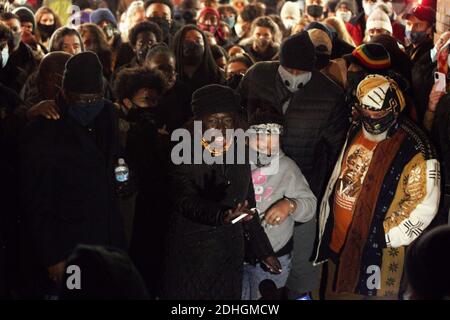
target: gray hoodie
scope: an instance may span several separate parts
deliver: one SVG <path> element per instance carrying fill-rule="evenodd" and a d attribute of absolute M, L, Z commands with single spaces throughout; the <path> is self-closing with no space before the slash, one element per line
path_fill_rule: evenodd
<path fill-rule="evenodd" d="M 295 212 L 288 216 L 286 220 L 280 225 L 275 226 L 267 225 L 262 221 L 262 224 L 269 239 L 275 253 L 285 246 L 293 235 L 294 227 L 294 222 L 306 222 L 310 220 L 314 217 L 316 209 L 316 198 L 310 189 L 308 183 L 299 168 L 292 159 L 288 157 L 280 150 L 279 156 L 273 158 L 269 166 L 259 168 L 252 164 L 252 176 L 256 200 L 256 207 L 260 214 L 261 222 L 263 219 L 266 211 L 272 205 L 283 198 L 288 198 L 297 202 L 297 208 Z"/>

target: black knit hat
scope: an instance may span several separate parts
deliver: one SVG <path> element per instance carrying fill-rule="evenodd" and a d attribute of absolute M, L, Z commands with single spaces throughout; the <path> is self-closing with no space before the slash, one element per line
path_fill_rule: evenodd
<path fill-rule="evenodd" d="M 289 37 L 282 43 L 280 53 L 280 63 L 283 67 L 296 69 L 304 71 L 312 71 L 314 68 L 316 58 L 315 57 L 315 51 L 314 46 L 307 32 L 304 31 Z"/>
<path fill-rule="evenodd" d="M 199 118 L 208 115 L 218 113 L 236 113 L 241 114 L 242 110 L 240 103 L 240 96 L 233 90 L 229 87 L 215 84 L 208 85 L 196 90 L 193 94 L 191 104 L 194 117 Z"/>
<path fill-rule="evenodd" d="M 71 57 L 66 63 L 63 80 L 63 89 L 76 93 L 85 94 L 101 93 L 103 90 L 102 66 L 96 54 L 92 52 L 82 52 Z"/>

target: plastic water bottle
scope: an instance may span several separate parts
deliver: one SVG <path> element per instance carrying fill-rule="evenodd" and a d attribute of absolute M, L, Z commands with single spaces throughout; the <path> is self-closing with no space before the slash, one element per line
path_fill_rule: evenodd
<path fill-rule="evenodd" d="M 118 161 L 118 165 L 115 169 L 115 173 L 116 181 L 120 183 L 123 183 L 128 181 L 129 175 L 129 169 L 123 158 L 119 158 Z"/>

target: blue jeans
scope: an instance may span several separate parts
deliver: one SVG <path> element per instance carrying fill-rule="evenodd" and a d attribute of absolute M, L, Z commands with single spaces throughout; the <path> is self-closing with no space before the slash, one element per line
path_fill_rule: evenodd
<path fill-rule="evenodd" d="M 282 268 L 281 274 L 272 274 L 263 270 L 259 263 L 255 266 L 248 264 L 244 265 L 243 279 L 242 294 L 242 300 L 255 300 L 260 299 L 261 295 L 259 291 L 259 286 L 260 282 L 266 279 L 270 279 L 276 284 L 277 288 L 281 288 L 285 286 L 288 277 L 291 269 L 291 254 L 287 254 L 278 258 Z"/>

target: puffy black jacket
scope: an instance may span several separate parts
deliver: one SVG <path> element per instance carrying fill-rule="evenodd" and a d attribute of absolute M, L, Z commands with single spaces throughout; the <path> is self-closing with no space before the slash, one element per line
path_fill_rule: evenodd
<path fill-rule="evenodd" d="M 279 62 L 262 62 L 255 65 L 248 71 L 241 83 L 239 89 L 249 116 L 259 108 L 268 106 L 274 108 L 281 113 L 283 104 L 290 100 L 287 110 L 284 115 L 285 129 L 282 138 L 282 146 L 286 154 L 294 160 L 303 172 L 313 192 L 319 198 L 344 141 L 349 122 L 349 109 L 344 103 L 344 92 L 333 81 L 317 71 L 313 71 L 311 80 L 303 87 L 294 93 L 289 92 L 282 82 L 278 72 Z"/>

